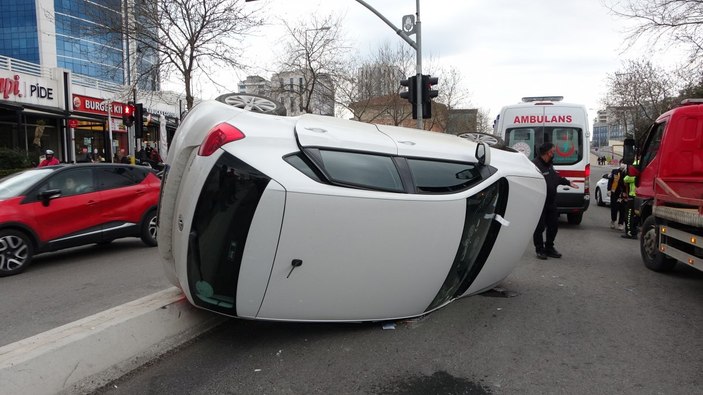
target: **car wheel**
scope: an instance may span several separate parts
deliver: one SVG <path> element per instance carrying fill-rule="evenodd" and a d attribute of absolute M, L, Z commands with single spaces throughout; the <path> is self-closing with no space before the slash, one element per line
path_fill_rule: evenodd
<path fill-rule="evenodd" d="M 276 115 L 281 115 L 285 116 L 287 112 L 286 108 L 282 104 L 267 97 L 253 94 L 233 93 L 219 95 L 215 100 L 235 107 L 254 112 Z"/>
<path fill-rule="evenodd" d="M 649 216 L 644 222 L 641 229 L 640 250 L 643 261 L 646 267 L 654 271 L 661 272 L 665 272 L 673 270 L 677 261 L 660 252 L 658 247 L 659 231 L 655 220 L 653 216 Z"/>
<path fill-rule="evenodd" d="M 575 225 L 579 225 L 582 221 L 583 215 L 583 213 L 575 213 L 573 214 L 567 214 L 567 219 L 569 224 Z"/>
<path fill-rule="evenodd" d="M 0 233 L 0 277 L 18 274 L 24 270 L 31 263 L 33 256 L 33 246 L 30 239 L 24 233 L 13 230 L 2 230 Z"/>
<path fill-rule="evenodd" d="M 598 206 L 605 206 L 605 204 L 602 199 L 602 193 L 601 193 L 599 188 L 597 188 L 595 192 L 595 196 L 597 203 Z"/>
<path fill-rule="evenodd" d="M 146 245 L 151 246 L 157 246 L 157 240 L 156 238 L 157 234 L 157 214 L 156 210 L 151 210 L 145 217 L 142 223 L 141 234 L 141 239 Z"/>
<path fill-rule="evenodd" d="M 495 147 L 497 148 L 504 147 L 505 145 L 502 139 L 497 136 L 488 133 L 474 132 L 470 132 L 468 133 L 464 133 L 459 135 L 459 137 L 465 138 L 471 141 L 476 142 L 482 142 L 491 147 Z"/>

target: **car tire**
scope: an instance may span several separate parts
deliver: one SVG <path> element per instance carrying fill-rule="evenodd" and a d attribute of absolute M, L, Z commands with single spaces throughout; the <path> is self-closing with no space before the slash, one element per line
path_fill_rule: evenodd
<path fill-rule="evenodd" d="M 25 233 L 14 230 L 2 230 L 0 233 L 0 277 L 3 277 L 18 274 L 25 270 L 29 266 L 32 261 L 34 252 L 34 248 L 30 239 Z"/>
<path fill-rule="evenodd" d="M 504 141 L 499 137 L 492 134 L 479 132 L 470 132 L 468 133 L 459 134 L 458 136 L 469 140 L 475 142 L 482 142 L 491 147 L 500 148 L 506 147 Z"/>
<path fill-rule="evenodd" d="M 584 213 L 573 213 L 571 214 L 567 214 L 567 219 L 569 224 L 574 225 L 578 225 L 582 222 L 583 214 Z"/>
<path fill-rule="evenodd" d="M 595 196 L 597 203 L 598 206 L 605 206 L 605 204 L 602 199 L 602 193 L 601 193 L 599 188 L 597 188 L 595 192 Z"/>
<path fill-rule="evenodd" d="M 660 252 L 658 247 L 659 233 L 658 227 L 653 216 L 650 215 L 644 222 L 641 228 L 640 249 L 642 259 L 646 267 L 657 272 L 668 272 L 674 269 L 677 261 Z"/>
<path fill-rule="evenodd" d="M 157 210 L 150 210 L 144 218 L 142 222 L 141 231 L 141 240 L 148 246 L 152 247 L 157 245 Z"/>
<path fill-rule="evenodd" d="M 215 100 L 235 107 L 254 112 L 259 113 L 285 116 L 287 111 L 283 104 L 261 95 L 238 93 L 229 93 L 218 96 Z"/>

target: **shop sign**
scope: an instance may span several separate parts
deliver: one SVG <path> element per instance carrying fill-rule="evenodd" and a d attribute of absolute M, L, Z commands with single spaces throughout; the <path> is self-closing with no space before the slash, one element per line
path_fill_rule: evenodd
<path fill-rule="evenodd" d="M 74 119 L 69 119 L 68 124 L 70 128 L 76 128 L 78 125 L 78 120 Z"/>
<path fill-rule="evenodd" d="M 59 93 L 58 88 L 58 82 L 50 79 L 5 71 L 0 71 L 0 99 L 19 103 L 32 104 L 57 107 L 60 103 L 57 97 Z"/>
<path fill-rule="evenodd" d="M 73 111 L 103 115 L 104 116 L 108 116 L 108 107 L 110 110 L 110 115 L 113 117 L 122 117 L 126 104 L 123 103 L 100 98 L 95 98 L 81 95 L 73 94 L 72 102 L 73 106 Z"/>

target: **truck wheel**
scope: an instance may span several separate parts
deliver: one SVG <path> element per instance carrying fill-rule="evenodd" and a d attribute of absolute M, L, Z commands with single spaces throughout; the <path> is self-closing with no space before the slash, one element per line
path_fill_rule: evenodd
<path fill-rule="evenodd" d="M 659 251 L 658 244 L 659 236 L 658 231 L 658 227 L 653 216 L 650 215 L 643 223 L 641 230 L 640 248 L 642 259 L 646 267 L 654 271 L 661 272 L 671 271 L 676 266 L 676 260 L 669 257 Z"/>
<path fill-rule="evenodd" d="M 583 213 L 574 213 L 572 214 L 567 214 L 567 219 L 569 224 L 575 225 L 579 225 L 582 221 L 583 215 Z"/>

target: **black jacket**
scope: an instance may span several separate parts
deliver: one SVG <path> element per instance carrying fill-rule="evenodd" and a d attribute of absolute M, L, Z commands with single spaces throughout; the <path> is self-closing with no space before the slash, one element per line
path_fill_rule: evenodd
<path fill-rule="evenodd" d="M 545 179 L 546 183 L 546 193 L 545 206 L 554 206 L 556 197 L 556 190 L 559 185 L 570 185 L 570 180 L 560 176 L 551 163 L 544 162 L 541 157 L 537 156 L 533 161 Z"/>

